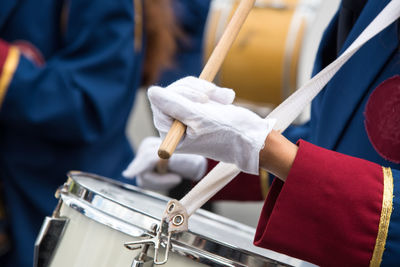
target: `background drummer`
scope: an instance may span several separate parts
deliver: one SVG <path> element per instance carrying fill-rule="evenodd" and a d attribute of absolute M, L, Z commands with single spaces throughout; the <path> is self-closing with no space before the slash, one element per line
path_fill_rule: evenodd
<path fill-rule="evenodd" d="M 0 178 L 4 189 L 0 196 L 4 198 L 5 212 L 1 212 L 0 228 L 7 232 L 8 238 L 0 234 L 1 241 L 6 241 L 0 256 L 0 266 L 32 266 L 34 242 L 44 217 L 50 215 L 57 203 L 53 193 L 65 180 L 67 171 L 77 169 L 96 173 L 116 179 L 122 179 L 121 172 L 133 157 L 132 149 L 125 135 L 125 126 L 137 89 L 141 85 L 156 82 L 159 78 L 160 70 L 170 65 L 177 47 L 177 40 L 191 42 L 191 33 L 184 33 L 179 27 L 169 0 L 161 1 L 124 0 L 118 1 L 84 1 L 49 1 L 39 4 L 35 1 L 2 1 L 0 11 L 0 121 L 1 125 L 0 150 Z M 191 8 L 208 9 L 208 1 L 190 1 Z M 190 4 L 185 0 L 180 5 L 184 9 Z"/>
<path fill-rule="evenodd" d="M 264 120 L 249 110 L 232 105 L 234 91 L 191 77 L 180 80 L 165 88 L 153 86 L 148 93 L 152 107 L 155 125 L 163 136 L 170 127 L 174 117 L 188 126 L 185 136 L 178 147 L 178 152 L 199 154 L 212 159 L 236 164 L 243 171 L 250 174 L 258 174 L 261 167 L 277 177 L 272 186 L 261 213 L 254 244 L 325 266 L 394 266 L 399 264 L 399 226 L 400 219 L 398 195 L 400 184 L 400 142 L 398 138 L 400 95 L 399 39 L 398 20 L 365 45 L 332 79 L 313 103 L 310 121 L 299 128 L 288 131 L 287 135 L 299 137 L 298 133 L 307 133 L 301 137 L 310 141 L 299 140 L 296 145 L 277 132 L 271 130 L 275 120 Z M 383 8 L 389 1 L 370 0 L 366 1 L 342 1 L 340 8 L 328 27 L 321 42 L 314 69 L 316 73 L 340 55 Z M 242 174 L 238 179 L 236 192 L 246 196 L 259 194 L 251 191 L 253 180 Z M 161 180 L 164 176 L 154 173 L 154 161 L 138 163 L 141 158 L 140 153 L 131 166 L 141 165 L 143 171 L 137 175 L 150 175 Z M 152 144 L 144 142 L 139 152 L 152 151 Z M 181 163 L 182 170 L 174 169 L 177 175 L 186 167 Z M 130 175 L 129 167 L 125 174 Z"/>

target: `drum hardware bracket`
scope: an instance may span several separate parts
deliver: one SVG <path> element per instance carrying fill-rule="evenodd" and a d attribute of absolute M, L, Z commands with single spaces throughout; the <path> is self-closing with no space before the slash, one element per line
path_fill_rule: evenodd
<path fill-rule="evenodd" d="M 71 182 L 69 178 L 68 181 L 58 188 L 55 193 L 55 198 L 58 199 L 58 202 L 56 207 L 54 211 L 53 212 L 52 217 L 55 218 L 59 218 L 60 216 L 60 210 L 62 203 L 63 202 L 61 198 L 61 194 L 64 193 L 64 194 L 68 193 L 68 188 Z"/>
<path fill-rule="evenodd" d="M 187 231 L 188 229 L 188 222 L 189 216 L 185 208 L 178 200 L 174 199 L 168 202 L 166 210 L 164 212 L 162 221 L 168 222 L 168 232 L 176 233 L 179 232 Z"/>
<path fill-rule="evenodd" d="M 154 259 L 148 256 L 147 253 L 149 246 L 149 244 L 144 244 L 142 248 L 142 250 L 139 254 L 134 260 L 131 266 L 132 267 L 138 267 L 153 266 L 153 261 Z"/>
<path fill-rule="evenodd" d="M 162 223 L 159 228 L 155 223 L 152 227 L 152 232 L 148 233 L 151 238 L 146 239 L 142 240 L 127 242 L 123 244 L 127 249 L 134 250 L 142 248 L 142 250 L 138 257 L 133 261 L 142 261 L 147 255 L 147 251 L 150 245 L 154 245 L 154 256 L 153 263 L 156 265 L 160 265 L 164 264 L 168 261 L 169 251 L 171 248 L 171 238 L 172 232 L 168 233 L 167 237 L 164 259 L 159 261 L 159 250 L 161 246 L 165 243 L 163 235 L 164 230 L 162 229 L 166 227 L 166 223 Z"/>
<path fill-rule="evenodd" d="M 63 218 L 45 217 L 45 220 L 41 228 L 37 238 L 35 242 L 34 251 L 34 267 L 45 267 L 49 265 L 51 261 L 52 257 L 54 253 L 57 248 L 58 244 L 62 237 L 68 223 L 69 219 L 67 218 Z"/>
<path fill-rule="evenodd" d="M 154 246 L 154 259 L 153 261 L 155 265 L 159 265 L 164 264 L 168 261 L 169 250 L 171 249 L 171 237 L 173 233 L 181 232 L 188 230 L 188 219 L 189 217 L 184 206 L 177 200 L 173 199 L 168 202 L 167 207 L 160 222 L 160 226 L 158 227 L 154 224 L 152 227 L 152 232 L 147 233 L 151 238 L 146 239 L 137 241 L 127 242 L 124 245 L 127 249 L 134 250 L 142 248 L 142 252 L 138 256 L 142 255 L 142 257 L 146 256 L 149 246 L 152 245 Z M 165 256 L 163 260 L 159 260 L 159 250 L 166 235 L 167 238 L 165 252 Z"/>

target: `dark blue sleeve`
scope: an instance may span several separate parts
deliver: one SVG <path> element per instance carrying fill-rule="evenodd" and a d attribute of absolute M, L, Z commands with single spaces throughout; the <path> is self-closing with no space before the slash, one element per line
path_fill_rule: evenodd
<path fill-rule="evenodd" d="M 284 136 L 292 142 L 295 143 L 300 139 L 306 140 L 309 141 L 310 133 L 310 123 L 309 121 L 302 125 L 292 125 L 287 128 L 283 133 Z"/>
<path fill-rule="evenodd" d="M 199 76 L 203 65 L 203 35 L 210 4 L 210 0 L 173 0 L 173 10 L 178 22 L 185 34 L 185 40 L 178 43 L 178 52 L 174 59 L 174 67 L 163 72 L 159 81 L 159 85 L 166 86 L 178 79 L 187 76 Z"/>
<path fill-rule="evenodd" d="M 196 32 L 201 25 L 203 25 L 208 13 L 210 2 L 210 0 L 174 0 L 173 3 L 174 13 L 177 19 L 186 32 Z"/>
<path fill-rule="evenodd" d="M 60 48 L 42 67 L 38 67 L 25 57 L 21 56 L 19 64 L 9 87 L 1 110 L 0 117 L 2 124 L 35 134 L 57 141 L 80 144 L 95 141 L 99 136 L 111 131 L 115 125 L 128 115 L 132 103 L 134 92 L 133 84 L 135 56 L 133 46 L 133 0 L 71 0 L 69 6 L 68 21 L 65 33 L 61 35 Z"/>

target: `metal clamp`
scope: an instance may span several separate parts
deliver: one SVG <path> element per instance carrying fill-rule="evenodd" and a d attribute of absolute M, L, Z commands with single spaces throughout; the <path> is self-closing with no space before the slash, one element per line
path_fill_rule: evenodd
<path fill-rule="evenodd" d="M 186 208 L 177 200 L 173 199 L 168 202 L 166 210 L 164 211 L 163 218 L 164 221 L 168 222 L 168 232 L 172 232 L 174 233 L 186 231 L 188 230 L 188 221 L 189 217 L 187 213 Z"/>
<path fill-rule="evenodd" d="M 142 252 L 141 253 L 142 257 L 146 256 L 149 246 L 154 246 L 154 259 L 153 261 L 155 265 L 159 265 L 164 264 L 168 261 L 169 250 L 171 249 L 171 239 L 172 233 L 182 232 L 188 230 L 188 216 L 185 208 L 179 201 L 174 199 L 169 201 L 166 209 L 160 222 L 159 228 L 155 223 L 152 227 L 152 232 L 147 233 L 151 238 L 135 241 L 125 243 L 124 246 L 130 250 L 134 250 L 142 248 Z M 166 247 L 165 251 L 165 255 L 163 260 L 159 260 L 159 250 L 161 245 L 163 245 Z"/>
<path fill-rule="evenodd" d="M 153 244 L 154 247 L 154 257 L 153 261 L 155 265 L 165 264 L 168 260 L 169 251 L 171 247 L 171 237 L 172 233 L 167 231 L 169 230 L 164 228 L 169 226 L 162 222 L 159 228 L 155 223 L 152 227 L 153 231 L 149 233 L 150 238 L 142 240 L 135 241 L 129 242 L 124 243 L 124 245 L 127 249 L 134 250 L 142 248 L 141 254 L 147 253 L 148 247 Z M 165 255 L 163 260 L 159 260 L 159 250 L 161 245 L 165 244 L 165 238 L 162 232 L 168 232 L 165 248 Z M 143 258 L 146 255 L 142 255 Z"/>

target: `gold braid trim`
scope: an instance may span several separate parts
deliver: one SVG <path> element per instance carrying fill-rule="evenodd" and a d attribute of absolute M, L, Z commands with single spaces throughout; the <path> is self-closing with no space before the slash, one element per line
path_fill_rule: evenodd
<path fill-rule="evenodd" d="M 393 178 L 392 173 L 390 168 L 383 167 L 384 187 L 383 194 L 382 207 L 379 226 L 378 232 L 372 258 L 370 262 L 370 267 L 375 267 L 381 265 L 383 255 L 386 243 L 390 221 L 391 216 L 393 208 Z"/>
<path fill-rule="evenodd" d="M 20 54 L 18 48 L 11 46 L 10 46 L 6 59 L 4 63 L 2 72 L 0 75 L 0 108 L 2 104 L 7 91 L 7 89 L 11 81 L 15 71 L 18 65 Z"/>
<path fill-rule="evenodd" d="M 269 175 L 267 171 L 263 169 L 260 168 L 259 173 L 260 180 L 260 184 L 261 188 L 260 188 L 263 199 L 266 199 L 269 189 Z"/>

